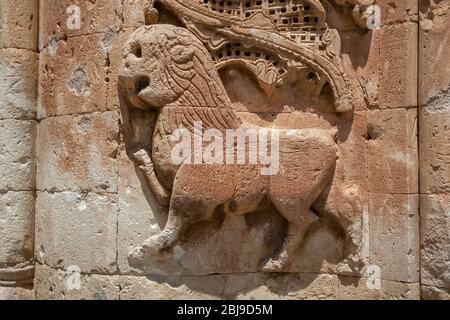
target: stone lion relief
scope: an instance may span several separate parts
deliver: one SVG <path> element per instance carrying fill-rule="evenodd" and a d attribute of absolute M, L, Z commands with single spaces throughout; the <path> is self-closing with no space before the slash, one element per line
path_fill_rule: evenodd
<path fill-rule="evenodd" d="M 327 89 L 334 100 L 334 113 L 351 113 L 363 94 L 342 66 L 339 32 L 328 27 L 324 2 L 329 6 L 353 6 L 353 16 L 357 25 L 364 26 L 364 1 L 340 1 L 296 0 L 248 0 L 234 1 L 198 0 L 156 0 L 146 10 L 147 25 L 139 28 L 130 36 L 124 49 L 122 65 L 119 72 L 119 91 L 126 102 L 126 109 L 140 109 L 153 115 L 152 134 L 146 137 L 148 148 L 133 142 L 128 143 L 129 154 L 145 176 L 147 185 L 160 204 L 169 208 L 169 217 L 164 230 L 158 235 L 150 238 L 131 252 L 129 259 L 143 262 L 148 255 L 159 260 L 179 242 L 190 227 L 219 215 L 242 215 L 273 205 L 288 225 L 282 245 L 272 257 L 261 257 L 261 270 L 267 272 L 284 272 L 309 229 L 320 218 L 328 219 L 340 227 L 346 244 L 345 258 L 336 268 L 336 272 L 359 274 L 363 265 L 361 250 L 361 229 L 362 201 L 357 187 L 342 184 L 334 178 L 340 155 L 338 130 L 334 128 L 281 129 L 273 126 L 263 129 L 279 138 L 279 170 L 273 175 L 261 174 L 261 164 L 210 164 L 174 163 L 171 155 L 176 143 L 171 138 L 178 129 L 185 128 L 194 136 L 212 129 L 224 134 L 228 130 L 258 128 L 243 121 L 233 107 L 233 103 L 220 75 L 221 71 L 231 67 L 249 73 L 266 97 L 271 97 L 294 77 L 308 97 L 318 97 Z M 202 132 L 196 131 L 196 123 L 203 123 Z"/>

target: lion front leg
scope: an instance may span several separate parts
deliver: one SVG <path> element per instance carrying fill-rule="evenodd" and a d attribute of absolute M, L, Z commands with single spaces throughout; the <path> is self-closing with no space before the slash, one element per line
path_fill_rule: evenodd
<path fill-rule="evenodd" d="M 137 149 L 133 154 L 133 159 L 137 164 L 139 168 L 144 174 L 148 185 L 153 194 L 158 202 L 162 206 L 168 206 L 170 203 L 170 194 L 167 190 L 159 181 L 156 175 L 151 157 L 146 150 L 142 149 Z"/>
<path fill-rule="evenodd" d="M 151 257 L 152 259 L 161 260 L 165 259 L 165 253 L 172 249 L 188 229 L 190 227 L 197 222 L 208 219 L 212 214 L 218 204 L 208 205 L 201 199 L 202 195 L 197 198 L 192 199 L 189 195 L 185 195 L 179 184 L 185 180 L 179 179 L 178 184 L 175 185 L 174 194 L 172 197 L 169 210 L 168 220 L 164 228 L 161 233 L 146 240 L 141 246 L 134 249 L 130 256 L 131 259 L 141 261 L 146 257 Z"/>
<path fill-rule="evenodd" d="M 130 254 L 130 259 L 142 261 L 146 257 L 150 257 L 154 259 L 158 259 L 163 258 L 163 253 L 171 249 L 176 243 L 180 238 L 184 232 L 190 225 L 180 216 L 176 214 L 172 209 L 169 213 L 168 221 L 163 231 L 159 234 L 148 239 L 140 246 L 134 249 Z"/>

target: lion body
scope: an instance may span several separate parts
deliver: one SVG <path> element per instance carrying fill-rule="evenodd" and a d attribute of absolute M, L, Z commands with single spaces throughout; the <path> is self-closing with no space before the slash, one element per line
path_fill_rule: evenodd
<path fill-rule="evenodd" d="M 333 199 L 336 195 L 340 197 L 344 194 L 332 185 L 338 156 L 338 149 L 332 129 L 277 130 L 279 137 L 279 171 L 274 175 L 261 175 L 261 165 L 251 164 L 235 165 L 223 164 L 174 164 L 171 160 L 171 151 L 175 145 L 169 138 L 180 126 L 193 132 L 194 122 L 203 122 L 205 129 L 212 128 L 222 131 L 241 128 L 242 124 L 235 113 L 209 53 L 195 36 L 185 29 L 166 25 L 155 25 L 138 29 L 125 48 L 125 62 L 121 72 L 121 82 L 128 92 L 130 101 L 135 107 L 153 109 L 157 113 L 152 145 L 151 157 L 156 175 L 163 186 L 170 191 L 169 216 L 167 224 L 161 234 L 148 240 L 131 255 L 135 258 L 148 254 L 156 255 L 173 247 L 187 229 L 194 224 L 212 218 L 217 210 L 221 210 L 226 214 L 244 214 L 254 211 L 266 199 L 275 206 L 289 224 L 284 245 L 276 257 L 266 262 L 262 269 L 269 271 L 281 271 L 291 258 L 310 226 L 319 219 L 310 210 L 314 206 L 340 223 L 346 231 L 353 221 L 343 221 L 340 217 L 355 215 L 340 211 L 339 200 Z M 132 49 L 138 45 L 143 57 L 136 57 Z"/>

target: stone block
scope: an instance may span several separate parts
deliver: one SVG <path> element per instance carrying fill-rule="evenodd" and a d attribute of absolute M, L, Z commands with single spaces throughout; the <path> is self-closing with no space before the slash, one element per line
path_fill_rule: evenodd
<path fill-rule="evenodd" d="M 27 287 L 29 288 L 13 287 L 0 287 L 0 300 L 8 301 L 15 300 L 23 301 L 34 300 L 35 298 L 34 292 L 31 286 Z"/>
<path fill-rule="evenodd" d="M 338 299 L 339 281 L 337 276 L 330 275 L 300 274 L 269 275 L 260 273 L 250 274 L 245 274 L 233 275 L 212 275 L 199 277 L 181 277 L 177 276 L 169 277 L 122 277 L 121 282 L 121 299 L 145 300 L 149 299 L 156 300 L 165 299 L 169 300 L 192 299 L 224 299 L 251 300 L 313 300 Z"/>
<path fill-rule="evenodd" d="M 419 195 L 403 195 L 369 194 L 369 231 L 365 240 L 368 243 L 363 243 L 363 247 L 370 253 L 369 258 L 369 264 L 374 265 L 380 268 L 382 280 L 399 281 L 407 283 L 419 283 Z"/>
<path fill-rule="evenodd" d="M 449 293 L 450 289 L 450 218 L 449 214 L 450 210 L 450 196 L 446 195 L 422 195 L 420 203 L 421 205 L 421 278 L 422 284 L 431 287 L 440 288 Z"/>
<path fill-rule="evenodd" d="M 0 232 L 1 236 L 0 241 L 0 269 L 6 269 L 23 268 L 32 264 L 34 259 L 34 209 L 35 201 L 34 192 L 28 191 L 19 192 L 9 191 L 11 192 L 0 193 Z M 2 280 L 0 274 L 0 281 Z"/>
<path fill-rule="evenodd" d="M 39 160 L 37 176 L 38 189 L 42 191 L 63 191 L 67 190 L 78 191 L 117 192 L 117 180 L 116 163 L 119 129 L 118 116 L 116 112 L 107 112 L 105 113 L 97 113 L 75 116 L 65 116 L 46 119 L 40 122 L 38 144 L 38 154 Z"/>
<path fill-rule="evenodd" d="M 107 68 L 108 64 L 107 55 L 111 41 L 110 37 L 114 38 L 114 34 L 98 34 L 52 41 L 41 53 L 40 66 L 40 77 L 39 81 L 40 93 L 37 109 L 37 115 L 39 119 L 58 115 L 75 114 L 104 111 L 108 108 L 106 106 Z"/>
<path fill-rule="evenodd" d="M 0 48 L 11 48 L 26 49 L 34 51 L 37 51 L 38 28 L 39 14 L 38 16 L 39 4 L 39 0 L 33 0 L 26 1 L 17 0 L 2 0 L 0 3 Z"/>
<path fill-rule="evenodd" d="M 418 18 L 418 2 L 421 0 L 406 0 L 400 1 L 382 0 L 378 0 L 374 3 L 379 6 L 381 10 L 381 25 L 394 24 L 398 24 L 404 22 L 417 22 Z"/>
<path fill-rule="evenodd" d="M 417 49 L 418 29 L 416 23 L 405 23 L 396 25 L 382 26 L 380 30 L 380 52 L 379 69 L 380 75 L 379 98 L 379 104 L 380 108 L 385 109 L 416 107 L 418 103 L 417 101 L 418 83 L 417 76 L 418 54 Z"/>
<path fill-rule="evenodd" d="M 89 35 L 103 33 L 110 31 L 118 31 L 122 26 L 122 21 L 123 17 L 122 12 L 123 5 L 121 0 L 100 0 L 94 1 L 74 0 L 49 0 L 41 3 L 40 10 L 40 36 L 39 45 L 40 49 L 51 46 L 54 41 L 82 35 Z"/>
<path fill-rule="evenodd" d="M 41 301 L 42 300 L 119 300 L 119 282 L 117 276 L 112 276 L 81 274 L 74 273 L 66 270 L 54 269 L 44 265 L 37 264 L 36 275 L 36 279 L 34 285 L 34 290 Z"/>
<path fill-rule="evenodd" d="M 38 71 L 38 58 L 37 54 L 28 50 L 18 49 L 0 49 L 0 119 L 34 119 L 36 114 Z"/>
<path fill-rule="evenodd" d="M 38 192 L 36 207 L 36 259 L 41 263 L 55 268 L 67 270 L 72 266 L 78 267 L 84 273 L 112 274 L 117 271 L 117 250 L 116 246 L 117 228 L 117 196 L 109 194 L 100 195 L 93 193 L 81 194 L 70 192 L 52 193 Z"/>
<path fill-rule="evenodd" d="M 437 194 L 450 193 L 450 94 L 444 94 L 438 97 L 427 106 L 420 108 L 420 165 L 421 177 L 420 182 L 422 194 Z"/>
<path fill-rule="evenodd" d="M 0 179 L 0 190 L 6 191 L 10 190 L 17 191 L 30 191 L 35 189 L 35 151 L 36 125 L 36 121 L 20 120 L 10 120 L 0 120 L 0 175 L 3 179 Z"/>
<path fill-rule="evenodd" d="M 419 66 L 419 105 L 424 106 L 432 99 L 442 93 L 447 92 L 450 86 L 450 65 L 448 62 L 450 59 L 450 39 L 449 35 L 450 21 L 448 13 L 450 5 L 447 1 L 440 1 L 439 3 L 431 4 L 425 1 L 420 1 L 419 48 L 420 63 Z"/>
<path fill-rule="evenodd" d="M 370 192 L 376 193 L 418 194 L 418 171 L 419 167 L 418 160 L 417 132 L 418 128 L 417 117 L 417 110 L 413 108 L 411 109 L 377 110 L 368 112 L 368 170 L 369 188 Z"/>

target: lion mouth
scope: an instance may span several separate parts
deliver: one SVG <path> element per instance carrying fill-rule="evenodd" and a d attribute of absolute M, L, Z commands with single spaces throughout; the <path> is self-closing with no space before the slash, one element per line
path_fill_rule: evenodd
<path fill-rule="evenodd" d="M 142 76 L 143 77 L 139 77 L 132 82 L 131 86 L 128 87 L 128 98 L 132 105 L 137 108 L 142 109 L 146 109 L 150 107 L 147 101 L 143 98 L 144 92 L 150 85 L 150 80 L 148 77 Z"/>
<path fill-rule="evenodd" d="M 139 96 L 143 90 L 144 91 L 150 84 L 150 79 L 147 77 L 141 77 L 137 79 L 135 83 L 135 92 L 137 96 Z"/>

